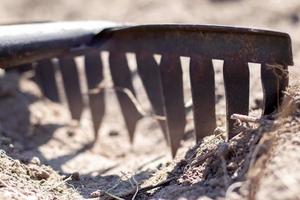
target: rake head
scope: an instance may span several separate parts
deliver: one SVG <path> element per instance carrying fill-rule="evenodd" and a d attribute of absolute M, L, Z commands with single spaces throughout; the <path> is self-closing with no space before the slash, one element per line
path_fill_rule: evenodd
<path fill-rule="evenodd" d="M 135 96 L 132 80 L 133 75 L 129 68 L 125 54 L 129 52 L 135 53 L 138 72 L 155 115 L 165 117 L 165 120 L 158 120 L 174 157 L 183 137 L 186 123 L 186 114 L 184 103 L 182 68 L 180 61 L 180 56 L 190 57 L 189 67 L 195 129 L 197 141 L 212 133 L 216 127 L 215 100 L 215 75 L 211 59 L 224 59 L 223 72 L 226 102 L 227 132 L 229 138 L 233 137 L 233 123 L 230 117 L 233 113 L 248 114 L 249 110 L 249 62 L 261 63 L 261 75 L 264 99 L 263 115 L 267 115 L 276 111 L 281 102 L 284 90 L 288 84 L 287 66 L 293 64 L 290 38 L 287 34 L 278 32 L 254 29 L 217 26 L 189 25 L 157 25 L 121 26 L 110 23 L 96 22 L 70 22 L 68 23 L 44 23 L 28 25 L 13 25 L 0 27 L 0 64 L 2 68 L 24 70 L 24 65 L 35 71 L 36 79 L 46 97 L 60 103 L 55 75 L 55 70 L 59 70 L 61 74 L 70 112 L 73 119 L 80 119 L 84 106 L 83 96 L 80 86 L 79 75 L 74 60 L 76 56 L 83 55 L 85 59 L 85 72 L 88 88 L 92 89 L 98 86 L 104 78 L 103 73 L 103 66 L 98 53 L 104 51 L 109 51 L 109 63 L 111 75 L 115 88 L 125 88 L 127 92 L 116 92 L 116 93 L 131 141 L 133 140 L 136 124 L 144 116 L 129 96 Z M 104 92 L 89 93 L 89 108 L 91 112 L 95 134 L 100 127 L 105 111 Z M 160 65 L 155 60 L 153 54 L 161 55 Z"/>

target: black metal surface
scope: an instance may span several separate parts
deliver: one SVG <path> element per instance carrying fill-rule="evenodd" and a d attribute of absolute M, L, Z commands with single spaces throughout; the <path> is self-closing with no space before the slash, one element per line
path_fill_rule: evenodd
<path fill-rule="evenodd" d="M 283 96 L 283 92 L 288 85 L 288 75 L 287 66 L 283 66 L 277 65 L 274 66 L 263 63 L 261 67 L 261 75 L 264 98 L 264 103 L 263 114 L 266 115 L 270 114 L 278 110 L 279 107 L 281 103 Z"/>
<path fill-rule="evenodd" d="M 249 98 L 249 75 L 248 62 L 262 63 L 261 73 L 264 92 L 264 114 L 269 114 L 277 110 L 283 96 L 283 90 L 288 84 L 287 66 L 293 64 L 290 38 L 287 34 L 278 32 L 254 29 L 231 27 L 195 25 L 156 25 L 122 26 L 118 27 L 114 24 L 97 22 L 89 23 L 78 23 L 51 23 L 27 25 L 0 26 L 0 67 L 4 68 L 55 57 L 60 57 L 61 70 L 72 118 L 79 119 L 83 108 L 83 103 L 76 66 L 71 56 L 106 50 L 110 52 L 109 60 L 113 82 L 117 88 L 127 88 L 134 94 L 130 72 L 125 55 L 126 51 L 136 53 L 139 73 L 155 113 L 159 115 L 166 115 L 166 122 L 160 121 L 162 128 L 167 124 L 167 136 L 174 157 L 184 132 L 185 122 L 182 82 L 182 74 L 179 56 L 187 56 L 191 58 L 190 67 L 190 74 L 192 90 L 195 126 L 198 141 L 213 131 L 216 123 L 214 91 L 214 74 L 211 59 L 224 59 L 224 77 L 227 107 L 227 114 L 229 138 L 234 137 L 233 122 L 229 120 L 231 113 L 248 114 Z M 117 95 L 128 131 L 132 142 L 136 124 L 141 116 L 127 95 L 119 91 Z M 100 61 L 94 53 L 87 56 L 85 65 L 89 88 L 95 87 L 103 78 Z M 104 92 L 89 97 L 95 132 L 99 128 L 104 112 Z M 38 65 L 43 76 L 51 70 L 48 63 Z M 51 76 L 43 80 L 44 88 L 54 88 Z M 158 67 L 153 58 L 152 54 L 162 54 L 162 63 Z M 55 96 L 52 91 L 47 96 Z M 277 66 L 275 70 L 268 67 Z M 45 82 L 49 82 L 49 86 Z"/>
<path fill-rule="evenodd" d="M 67 57 L 59 59 L 60 70 L 62 75 L 65 92 L 72 119 L 79 120 L 80 120 L 84 105 L 83 103 L 83 99 L 79 81 L 78 72 L 76 64 L 73 58 Z"/>
<path fill-rule="evenodd" d="M 223 71 L 224 82 L 226 102 L 226 108 L 227 130 L 229 139 L 235 136 L 234 130 L 234 121 L 230 118 L 232 114 L 236 113 L 241 114 L 248 115 L 249 109 L 249 70 L 248 63 L 245 63 L 240 60 L 234 60 L 224 60 Z"/>
<path fill-rule="evenodd" d="M 103 68 L 99 53 L 95 52 L 97 53 L 90 53 L 85 55 L 85 71 L 89 90 L 94 89 L 100 84 L 103 79 Z M 89 96 L 89 105 L 91 113 L 95 138 L 97 138 L 97 133 L 103 119 L 105 111 L 105 102 L 104 100 L 105 96 L 104 89 L 102 89 L 97 93 L 90 93 Z"/>
<path fill-rule="evenodd" d="M 184 133 L 186 121 L 185 114 L 184 102 L 183 91 L 183 81 L 181 65 L 180 61 L 179 56 L 169 55 L 162 55 L 160 66 L 160 72 L 162 85 L 162 89 L 164 98 L 165 111 L 167 120 L 167 129 L 169 137 L 168 140 L 171 148 L 171 152 L 173 157 L 175 156 L 177 151 L 180 146 L 180 141 L 182 140 Z"/>
<path fill-rule="evenodd" d="M 136 125 L 137 121 L 142 117 L 140 113 L 138 111 L 136 107 L 128 96 L 124 92 L 120 91 L 123 87 L 131 91 L 130 92 L 135 96 L 135 92 L 132 84 L 131 75 L 125 54 L 124 53 L 120 53 L 115 51 L 116 52 L 110 52 L 109 58 L 110 68 L 112 78 L 114 85 L 117 89 L 116 93 L 126 125 L 129 135 L 130 142 L 133 142 Z"/>
<path fill-rule="evenodd" d="M 211 59 L 198 56 L 199 57 L 192 57 L 190 61 L 190 77 L 192 93 L 193 103 L 194 120 L 196 136 L 197 141 L 200 141 L 204 137 L 212 133 L 216 127 L 215 99 L 215 86 L 214 71 Z"/>
<path fill-rule="evenodd" d="M 145 51 L 152 54 L 174 54 L 182 56 L 200 56 L 216 59 L 233 59 L 242 60 L 245 62 L 260 62 L 277 60 L 286 65 L 292 65 L 292 54 L 290 37 L 284 33 L 263 30 L 233 27 L 215 26 L 193 25 L 147 25 L 124 27 L 107 29 L 94 38 L 93 42 L 95 47 L 108 50 L 114 48 L 118 43 L 118 51 L 133 52 Z"/>
<path fill-rule="evenodd" d="M 249 103 L 249 70 L 246 62 L 263 62 L 267 61 L 272 63 L 276 60 L 283 64 L 287 65 L 292 64 L 292 57 L 290 39 L 287 34 L 269 31 L 239 28 L 212 26 L 184 25 L 146 25 L 142 26 L 138 26 L 108 29 L 100 34 L 94 40 L 94 46 L 104 50 L 114 51 L 114 49 L 124 52 L 146 52 L 149 54 L 160 54 L 166 56 L 175 55 L 188 56 L 192 58 L 199 56 L 203 58 L 218 59 L 225 59 L 224 75 L 226 91 L 227 109 L 227 126 L 230 138 L 234 135 L 233 128 L 233 121 L 230 120 L 230 115 L 234 113 L 247 114 Z M 197 109 L 195 118 L 201 118 L 197 112 L 205 112 L 200 110 L 199 105 L 208 111 L 209 117 L 205 124 L 201 123 L 200 119 L 196 119 L 197 139 L 200 140 L 203 136 L 204 132 L 211 133 L 215 126 L 214 105 L 214 101 L 209 101 L 213 98 L 213 94 L 208 92 L 206 99 L 196 103 L 195 109 Z M 181 138 L 183 133 L 181 124 L 174 128 L 170 128 L 174 124 L 168 125 L 170 138 L 175 138 L 173 142 L 170 141 L 173 154 L 179 146 L 178 138 Z M 208 88 L 212 89 L 212 81 L 208 77 L 212 77 L 212 71 L 207 70 L 208 74 L 202 75 L 210 81 L 203 81 L 203 88 Z M 173 91 L 169 88 L 174 87 L 171 83 L 168 87 L 164 86 L 165 109 L 170 106 L 166 99 L 166 92 L 170 95 Z M 161 76 L 163 84 L 173 75 L 169 72 L 169 76 L 165 75 Z M 192 91 L 195 100 L 199 94 L 198 100 L 204 94 L 197 91 Z M 167 124 L 171 121 L 177 121 L 167 114 Z M 197 75 L 191 74 L 191 79 L 195 82 L 202 81 L 192 77 Z M 182 106 L 177 103 L 177 109 Z M 172 101 L 176 102 L 174 95 Z M 199 131 L 200 128 L 207 131 Z M 179 113 L 175 112 L 172 114 L 176 115 Z M 176 112 L 176 106 L 173 106 Z M 209 118 L 214 121 L 208 121 Z"/>
<path fill-rule="evenodd" d="M 136 56 L 137 63 L 139 75 L 140 76 L 148 97 L 153 108 L 155 114 L 161 116 L 165 116 L 163 98 L 161 82 L 159 67 L 156 62 L 152 54 L 148 54 L 143 52 L 144 53 L 137 53 Z M 167 132 L 166 127 L 166 122 L 162 120 L 158 120 L 164 134 L 166 140 L 168 144 L 169 144 Z"/>
<path fill-rule="evenodd" d="M 46 60 L 42 60 L 38 62 L 35 68 L 35 73 L 37 81 L 45 97 L 46 97 L 55 102 L 60 102 L 59 93 L 58 94 L 58 89 L 55 77 L 55 69 L 51 59 L 47 59 Z"/>

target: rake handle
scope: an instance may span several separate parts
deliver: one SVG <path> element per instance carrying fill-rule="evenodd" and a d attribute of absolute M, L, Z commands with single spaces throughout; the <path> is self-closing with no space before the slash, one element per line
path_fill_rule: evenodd
<path fill-rule="evenodd" d="M 116 26 L 116 24 L 102 21 L 91 21 L 89 22 L 59 22 L 39 23 L 19 25 L 8 25 L 0 26 L 0 67 L 5 68 L 35 61 L 47 58 L 57 57 L 74 53 L 84 48 L 84 52 L 88 48 L 91 41 L 95 35 L 107 28 Z"/>

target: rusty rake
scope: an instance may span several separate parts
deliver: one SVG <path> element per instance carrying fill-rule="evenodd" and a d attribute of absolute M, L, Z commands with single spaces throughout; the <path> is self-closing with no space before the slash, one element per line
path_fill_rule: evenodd
<path fill-rule="evenodd" d="M 180 61 L 180 56 L 190 57 L 189 69 L 193 106 L 193 111 L 196 137 L 197 141 L 212 133 L 216 127 L 215 100 L 215 75 L 211 59 L 219 59 L 224 60 L 223 71 L 226 105 L 227 130 L 229 139 L 234 136 L 233 127 L 233 121 L 229 118 L 233 113 L 248 114 L 249 110 L 249 62 L 261 63 L 261 77 L 264 98 L 263 111 L 264 116 L 277 111 L 283 96 L 283 90 L 288 86 L 288 65 L 293 65 L 291 43 L 289 35 L 284 33 L 264 30 L 218 26 L 192 25 L 121 25 L 104 22 L 55 22 L 20 25 L 8 25 L 0 27 L 0 65 L 7 70 L 14 69 L 21 71 L 30 69 L 35 71 L 36 78 L 45 96 L 56 102 L 60 102 L 55 75 L 55 65 L 59 66 L 59 70 L 63 78 L 63 83 L 70 112 L 73 119 L 80 120 L 84 105 L 78 74 L 74 57 L 83 55 L 85 59 L 85 74 L 89 90 L 96 88 L 104 80 L 103 65 L 99 56 L 99 52 L 108 51 L 111 76 L 115 87 L 124 88 L 134 96 L 135 92 L 132 81 L 133 76 L 129 68 L 125 54 L 129 52 L 135 52 L 138 72 L 155 115 L 165 116 L 166 120 L 158 120 L 174 157 L 184 134 L 186 122 L 186 114 L 184 104 L 182 69 Z M 142 115 L 129 97 L 123 92 L 116 93 L 131 141 L 133 140 L 136 125 Z M 89 93 L 89 107 L 92 117 L 94 132 L 97 133 L 105 112 L 104 92 Z M 154 54 L 161 54 L 161 60 L 158 65 L 154 58 Z"/>

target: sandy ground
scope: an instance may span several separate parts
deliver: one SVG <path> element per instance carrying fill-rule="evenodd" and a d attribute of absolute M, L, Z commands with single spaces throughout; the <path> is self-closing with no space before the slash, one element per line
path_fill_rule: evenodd
<path fill-rule="evenodd" d="M 98 196 L 97 190 L 120 196 L 134 190 L 137 184 L 143 186 L 156 184 L 163 180 L 176 177 L 176 181 L 172 180 L 162 189 L 151 194 L 141 194 L 136 198 L 143 199 L 155 198 L 172 199 L 181 197 L 186 199 L 209 198 L 225 198 L 228 187 L 236 181 L 233 176 L 237 169 L 248 159 L 242 160 L 250 151 L 252 138 L 249 132 L 237 140 L 237 144 L 225 144 L 239 150 L 240 155 L 236 157 L 227 156 L 225 165 L 238 162 L 238 166 L 229 167 L 228 181 L 223 178 L 222 158 L 217 154 L 204 162 L 193 165 L 194 161 L 211 152 L 219 151 L 220 146 L 224 144 L 222 138 L 209 137 L 204 145 L 194 147 L 193 130 L 193 125 L 188 123 L 187 132 L 175 161 L 171 160 L 168 148 L 155 120 L 147 118 L 140 121 L 138 125 L 134 144 L 130 145 L 114 94 L 110 93 L 106 96 L 110 103 L 105 120 L 99 132 L 99 139 L 94 141 L 89 122 L 89 114 L 85 113 L 79 126 L 75 125 L 69 118 L 67 109 L 63 106 L 55 104 L 43 98 L 35 84 L 25 79 L 13 75 L 0 77 L 1 92 L 0 113 L 1 125 L 5 136 L 13 140 L 8 143 L 14 143 L 12 149 L 7 149 L 9 155 L 26 163 L 30 163 L 33 157 L 38 157 L 41 162 L 50 166 L 60 174 L 67 177 L 74 172 L 79 172 L 80 180 L 75 179 L 64 181 L 62 177 L 56 175 L 56 181 L 71 190 L 62 195 L 51 191 L 50 196 L 36 195 L 37 199 L 51 199 L 89 198 Z M 64 20 L 107 20 L 121 22 L 146 23 L 184 23 L 217 24 L 253 27 L 260 27 L 288 32 L 292 36 L 295 67 L 290 67 L 291 71 L 292 82 L 297 79 L 298 72 L 297 67 L 300 60 L 300 20 L 300 2 L 296 0 L 268 0 L 264 1 L 254 0 L 209 1 L 205 0 L 176 1 L 172 0 L 158 1 L 140 1 L 120 0 L 102 1 L 96 0 L 84 1 L 77 0 L 63 1 L 19 0 L 18 3 L 6 0 L 2 0 L 0 8 L 0 23 L 9 23 L 33 21 Z M 272 191 L 274 195 L 273 199 L 278 198 L 276 191 L 288 195 L 278 199 L 296 199 L 298 194 L 289 184 L 299 185 L 299 179 L 290 178 L 288 183 L 278 183 L 278 191 L 275 186 L 268 190 L 262 190 L 279 177 L 290 177 L 284 173 L 292 172 L 296 173 L 300 162 L 295 153 L 295 157 L 279 156 L 280 160 L 286 157 L 287 161 L 277 161 L 281 164 L 293 159 L 296 167 L 290 170 L 283 165 L 275 164 L 275 169 L 281 166 L 282 170 L 272 178 L 259 179 L 254 197 L 264 200 Z M 287 148 L 299 153 L 297 142 L 290 146 L 290 139 L 282 134 L 278 134 L 278 147 L 267 153 L 272 154 L 284 151 L 280 148 Z M 239 193 L 235 193 L 229 198 L 250 198 L 251 185 L 257 180 L 255 174 L 243 184 Z M 251 108 L 256 107 L 255 100 L 261 96 L 260 86 L 254 82 L 260 77 L 254 76 L 251 83 Z M 222 125 L 222 117 L 225 112 L 222 97 L 217 106 L 217 111 L 220 117 L 219 125 Z M 222 75 L 218 73 L 216 80 L 218 86 L 215 91 L 222 96 Z M 264 167 L 257 167 L 270 169 L 258 173 L 271 173 L 276 156 L 274 161 L 264 162 Z M 135 79 L 135 87 L 142 93 L 138 96 L 142 103 L 145 98 L 138 79 Z M 292 132 L 298 132 L 298 126 L 288 126 L 288 130 L 284 129 L 279 133 Z M 244 180 L 246 172 L 240 172 L 238 181 Z M 251 74 L 257 74 L 258 67 L 252 67 Z M 221 63 L 216 61 L 216 69 L 221 69 Z M 95 142 L 94 148 L 88 148 L 89 143 Z M 249 145 L 249 149 L 240 147 L 237 145 Z M 47 182 L 49 188 L 53 187 L 53 182 Z M 134 194 L 130 194 L 124 198 L 131 199 Z M 37 191 L 49 190 L 40 187 Z M 179 162 L 185 157 L 186 163 Z M 209 178 L 205 173 L 212 174 Z M 294 123 L 293 119 L 287 124 Z M 147 100 L 144 106 L 148 107 Z M 185 83 L 189 82 L 186 77 Z M 185 154 L 189 148 L 189 153 Z"/>

